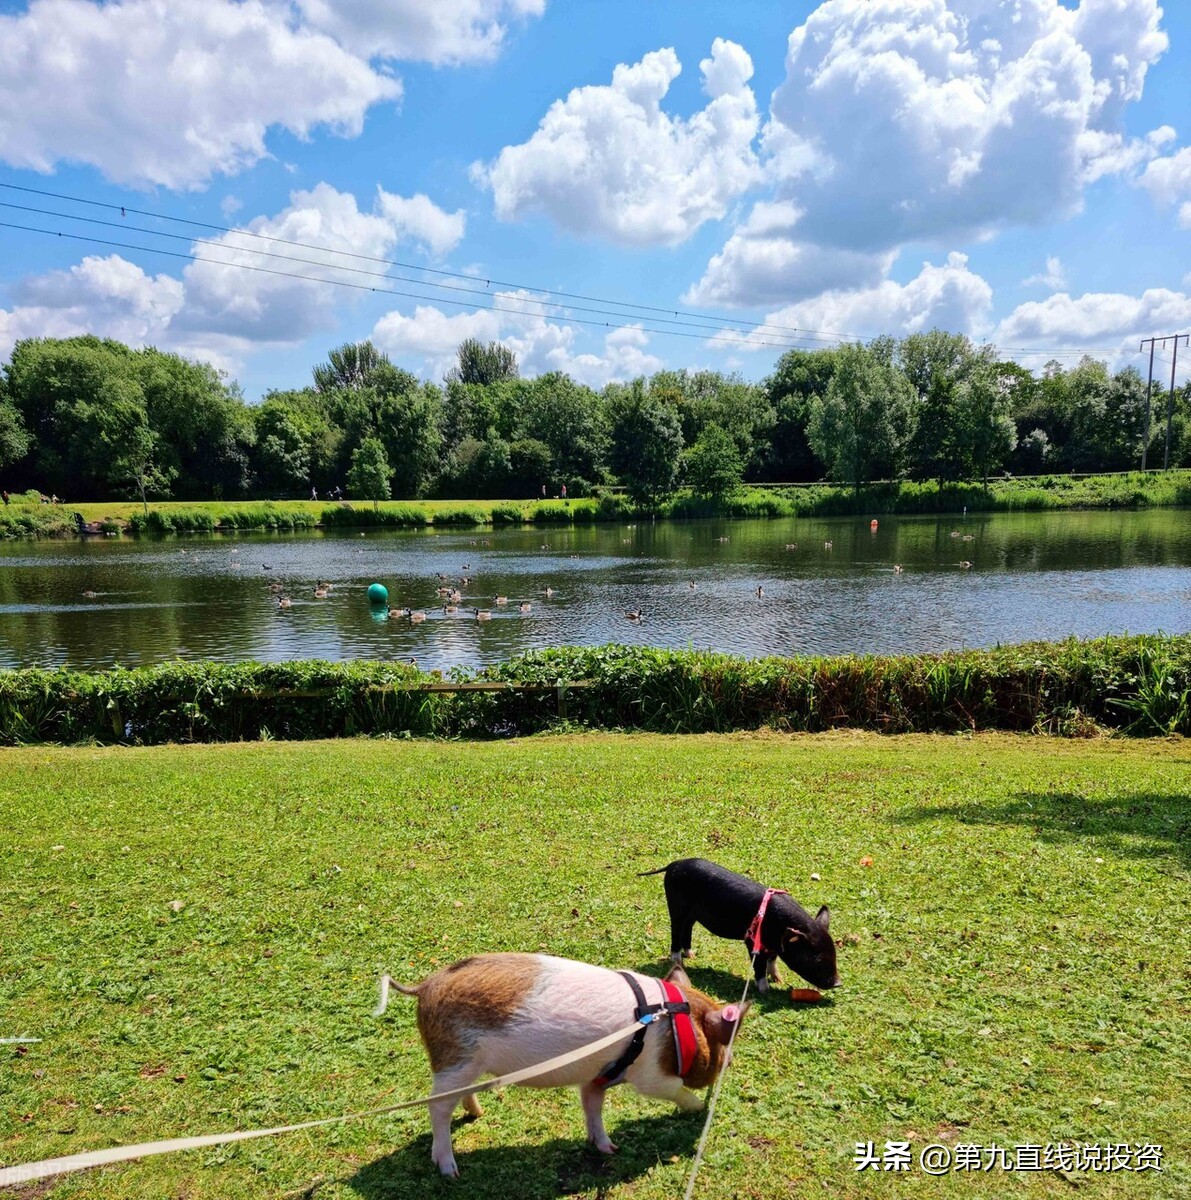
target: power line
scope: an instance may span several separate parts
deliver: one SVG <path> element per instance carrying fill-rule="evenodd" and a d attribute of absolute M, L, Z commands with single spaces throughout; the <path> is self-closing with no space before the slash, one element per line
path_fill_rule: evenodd
<path fill-rule="evenodd" d="M 371 277 L 410 283 L 445 290 L 486 297 L 492 295 L 485 289 L 421 280 L 402 275 L 281 254 L 267 250 L 234 246 L 215 240 L 165 232 L 141 226 L 0 201 L 0 207 L 52 217 L 138 232 L 155 237 L 214 247 L 232 252 L 263 256 L 291 263 L 319 267 Z M 565 304 L 533 298 L 536 302 L 547 308 L 562 310 L 558 315 L 564 316 L 574 311 L 600 314 L 624 319 L 637 319 L 611 309 Z M 649 319 L 656 323 L 711 330 L 722 329 L 723 325 L 656 317 Z M 208 262 L 217 261 L 204 257 L 197 257 L 195 261 Z"/>
<path fill-rule="evenodd" d="M 474 281 L 477 276 L 354 252 L 254 232 L 148 210 L 143 210 L 107 202 L 8 183 L 0 183 L 2 188 L 108 209 L 171 222 L 311 250 L 318 250 L 368 262 L 452 278 Z M 844 334 L 727 317 L 691 310 L 666 308 L 541 287 L 488 278 L 485 284 L 528 291 L 543 295 L 551 295 L 655 313 L 669 313 L 676 317 L 681 316 L 713 319 L 720 326 L 725 324 L 746 326 L 750 331 L 760 327 L 812 337 L 836 340 L 866 340 L 857 334 Z"/>
<path fill-rule="evenodd" d="M 430 301 L 434 303 L 498 312 L 521 318 L 541 319 L 541 314 L 503 306 L 497 303 L 485 305 L 379 286 L 296 273 L 267 267 L 224 261 L 151 246 L 145 246 L 109 239 L 0 221 L 0 227 L 9 228 L 87 243 L 141 251 L 146 253 L 283 277 L 370 292 Z M 634 327 L 658 335 L 688 338 L 703 341 L 723 341 L 739 346 L 762 345 L 780 349 L 806 349 L 789 342 L 762 341 L 753 336 L 745 337 L 732 334 L 698 334 L 666 329 L 660 329 L 634 322 Z M 614 322 L 579 318 L 567 318 L 570 322 L 608 329 L 618 328 Z M 331 264 L 323 264 L 333 270 L 340 269 Z"/>
<path fill-rule="evenodd" d="M 544 308 L 562 309 L 561 319 L 599 328 L 611 328 L 613 324 L 568 316 L 567 310 L 588 312 L 638 323 L 643 318 L 615 311 L 616 307 L 673 315 L 644 318 L 656 323 L 723 332 L 703 334 L 689 334 L 639 325 L 643 332 L 725 342 L 745 348 L 755 346 L 784 349 L 813 349 L 797 342 L 822 341 L 836 344 L 848 341 L 869 342 L 880 336 L 806 329 L 772 322 L 750 321 L 691 310 L 665 308 L 492 279 L 485 280 L 486 289 L 458 286 L 303 258 L 127 224 L 0 201 L 2 207 L 116 228 L 130 228 L 153 237 L 167 238 L 343 272 L 398 281 L 484 297 L 492 285 L 537 293 L 532 300 Z M 110 210 L 133 214 L 247 238 L 450 278 L 474 282 L 477 276 L 309 243 L 47 190 L 0 182 L 2 188 Z M 469 308 L 468 303 L 435 296 L 275 270 L 143 246 L 1 222 L 1 226 L 223 266 L 278 275 Z M 1058 358 L 1082 355 L 1118 355 L 1124 347 L 996 347 L 996 352 L 1003 356 L 1022 355 Z M 541 295 L 593 301 L 613 308 L 589 308 L 540 299 Z M 480 309 L 524 316 L 537 316 L 494 303 L 474 305 Z M 712 318 L 713 322 L 680 320 L 681 317 Z M 725 329 L 726 324 L 742 326 L 742 330 Z M 797 340 L 782 336 L 782 332 L 794 335 Z"/>

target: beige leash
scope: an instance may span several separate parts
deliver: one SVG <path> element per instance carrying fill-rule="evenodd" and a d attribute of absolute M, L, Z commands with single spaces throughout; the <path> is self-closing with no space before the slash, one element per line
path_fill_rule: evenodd
<path fill-rule="evenodd" d="M 516 1084 L 564 1067 L 616 1044 L 637 1031 L 642 1022 L 635 1021 L 577 1049 L 541 1063 L 520 1069 L 489 1080 L 414 1100 L 354 1113 L 279 1127 L 172 1139 L 88 1152 L 0 1169 L 0 1188 L 23 1184 L 62 1173 L 84 1170 L 145 1157 L 266 1137 L 392 1113 L 442 1100 L 456 1100 L 470 1094 Z"/>

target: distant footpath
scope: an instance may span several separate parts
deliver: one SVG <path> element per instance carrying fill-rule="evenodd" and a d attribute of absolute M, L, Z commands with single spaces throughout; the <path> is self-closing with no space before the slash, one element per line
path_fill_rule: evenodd
<path fill-rule="evenodd" d="M 566 500 L 428 500 L 327 502 L 307 500 L 243 501 L 150 501 L 147 513 L 137 500 L 46 504 L 31 498 L 14 496 L 0 511 L 0 538 L 22 538 L 189 533 L 242 530 L 290 530 L 312 528 L 391 528 L 594 524 L 648 519 L 821 517 L 825 516 L 1033 511 L 1072 509 L 1128 509 L 1191 506 L 1191 469 L 1163 472 L 1015 477 L 982 483 L 873 483 L 857 489 L 830 484 L 748 487 L 717 499 L 681 491 L 655 505 L 636 505 L 620 492 Z"/>

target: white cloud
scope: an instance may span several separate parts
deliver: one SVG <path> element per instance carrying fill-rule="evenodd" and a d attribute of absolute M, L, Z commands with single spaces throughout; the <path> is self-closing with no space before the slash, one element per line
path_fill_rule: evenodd
<path fill-rule="evenodd" d="M 802 213 L 790 202 L 758 202 L 747 220 L 736 229 L 722 250 L 711 259 L 702 278 L 682 296 L 683 304 L 709 306 L 755 306 L 804 299 L 827 290 L 871 286 L 882 279 L 892 264 L 893 254 L 867 253 L 817 245 L 790 236 Z"/>
<path fill-rule="evenodd" d="M 522 375 L 531 376 L 553 371 L 565 372 L 581 382 L 598 387 L 613 379 L 622 380 L 660 370 L 664 362 L 647 351 L 648 335 L 637 325 L 621 326 L 605 335 L 602 353 L 575 350 L 578 331 L 563 318 L 548 319 L 541 299 L 526 291 L 496 292 L 493 299 L 506 311 L 483 309 L 447 314 L 433 305 L 418 305 L 411 317 L 394 310 L 378 320 L 370 336 L 376 345 L 400 361 L 422 359 L 423 373 L 438 379 L 454 364 L 457 346 L 465 339 L 499 340 L 517 355 Z"/>
<path fill-rule="evenodd" d="M 419 60 L 438 65 L 488 60 L 498 55 L 506 35 L 508 20 L 540 16 L 545 10 L 545 0 L 298 0 L 300 10 L 313 27 L 328 33 L 362 57 L 381 56 L 404 60 Z"/>
<path fill-rule="evenodd" d="M 769 314 L 764 323 L 738 343 L 736 348 L 772 351 L 772 339 L 791 337 L 790 328 L 849 340 L 883 334 L 901 336 L 934 328 L 977 334 L 987 327 L 993 292 L 986 280 L 967 269 L 967 256 L 953 251 L 941 267 L 925 262 L 918 276 L 903 285 L 887 279 L 874 287 L 845 291 L 829 291 L 817 297 L 786 306 Z M 722 349 L 729 343 L 717 342 L 708 344 Z"/>
<path fill-rule="evenodd" d="M 61 159 L 94 165 L 115 182 L 185 189 L 203 186 L 214 173 L 235 173 L 266 156 L 265 134 L 272 127 L 281 127 L 302 138 L 321 125 L 342 136 L 358 136 L 368 107 L 401 96 L 400 83 L 339 46 L 332 38 L 295 25 L 288 7 L 255 0 L 123 0 L 101 5 L 82 0 L 33 0 L 26 12 L 0 18 L 0 158 L 12 165 L 47 172 Z"/>
<path fill-rule="evenodd" d="M 1054 294 L 1044 300 L 1020 305 L 996 326 L 994 341 L 1007 352 L 1013 353 L 1018 347 L 1052 349 L 1087 346 L 1115 354 L 1117 361 L 1136 361 L 1141 339 L 1187 329 L 1191 324 L 1191 294 L 1156 287 L 1136 296 L 1119 293 L 1089 293 L 1076 297 L 1063 293 Z"/>
<path fill-rule="evenodd" d="M 785 79 L 773 95 L 772 112 L 786 139 L 817 159 L 816 170 L 778 178 L 779 191 L 806 209 L 800 232 L 811 241 L 869 249 L 887 248 L 915 239 L 987 232 L 1011 224 L 1031 224 L 1075 211 L 1085 176 L 1097 154 L 1120 153 L 1121 145 L 1087 138 L 1088 132 L 1114 134 L 1122 108 L 1140 94 L 1146 71 L 1166 47 L 1156 0 L 1085 0 L 1075 12 L 1054 0 L 827 0 L 790 37 Z"/>
<path fill-rule="evenodd" d="M 682 67 L 673 49 L 653 50 L 635 64 L 616 66 L 611 85 L 580 87 L 552 105 L 527 142 L 505 147 L 493 163 L 473 167 L 473 178 L 491 188 L 498 217 L 511 221 L 543 213 L 562 228 L 582 236 L 599 236 L 630 247 L 684 242 L 703 222 L 723 217 L 732 201 L 760 178 L 753 146 L 759 123 L 754 94 L 747 84 L 753 70 L 751 59 L 739 45 L 716 38 L 710 56 L 699 64 L 709 104 L 688 119 L 668 115 L 660 105 Z"/>
<path fill-rule="evenodd" d="M 384 287 L 384 265 L 345 257 L 336 250 L 384 259 L 401 243 L 417 242 L 431 249 L 449 247 L 463 233 L 463 213 L 445 213 L 424 196 L 405 198 L 378 190 L 372 213 L 361 211 L 354 196 L 322 183 L 309 191 L 293 192 L 288 207 L 274 216 L 259 216 L 242 227 L 249 233 L 328 248 L 318 251 L 268 242 L 235 231 L 191 246 L 197 260 L 185 266 L 180 280 L 166 275 L 151 277 L 119 256 L 84 259 L 80 266 L 27 279 L 16 287 L 16 304 L 11 311 L 0 310 L 0 348 L 6 352 L 19 337 L 97 333 L 137 345 L 152 344 L 232 366 L 264 345 L 295 345 L 317 331 L 333 328 L 337 314 L 354 293 L 324 279 Z M 344 271 L 345 266 L 377 272 L 375 277 Z M 287 258 L 267 257 L 262 250 Z"/>
<path fill-rule="evenodd" d="M 1046 261 L 1046 267 L 1045 271 L 1031 276 L 1021 281 L 1022 287 L 1043 286 L 1053 291 L 1065 289 L 1067 285 L 1064 269 L 1060 259 L 1056 256 L 1047 256 Z"/>
<path fill-rule="evenodd" d="M 1179 205 L 1178 222 L 1184 228 L 1191 228 L 1191 147 L 1186 147 L 1172 155 L 1155 159 L 1149 164 L 1140 181 L 1157 202 L 1168 205 Z"/>

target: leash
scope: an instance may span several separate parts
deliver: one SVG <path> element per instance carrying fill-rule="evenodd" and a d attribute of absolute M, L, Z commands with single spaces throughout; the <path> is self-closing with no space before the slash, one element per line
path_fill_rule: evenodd
<path fill-rule="evenodd" d="M 278 1127 L 172 1139 L 87 1152 L 0 1169 L 0 1188 L 23 1184 L 63 1173 L 84 1170 L 146 1157 L 273 1136 L 387 1114 L 444 1100 L 457 1100 L 467 1095 L 518 1083 L 561 1068 L 614 1045 L 637 1031 L 642 1022 L 636 1021 L 579 1048 L 541 1063 L 520 1069 L 492 1079 L 409 1101 L 348 1114 Z"/>
<path fill-rule="evenodd" d="M 731 1062 L 732 1047 L 743 1021 L 744 1006 L 752 981 L 752 976 L 748 976 L 739 1003 L 741 1018 L 735 1022 L 725 1050 L 725 1061 L 713 1088 L 708 1104 L 707 1114 L 696 1150 L 683 1200 L 691 1200 L 696 1180 L 702 1161 L 719 1094 Z"/>

